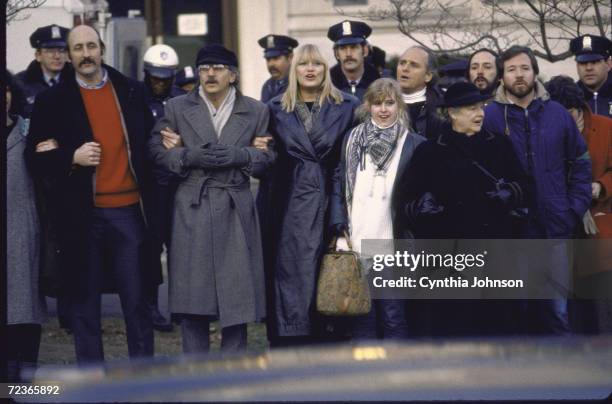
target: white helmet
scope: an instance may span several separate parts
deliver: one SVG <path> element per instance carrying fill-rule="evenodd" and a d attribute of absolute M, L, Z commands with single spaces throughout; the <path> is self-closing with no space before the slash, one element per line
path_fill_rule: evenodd
<path fill-rule="evenodd" d="M 157 44 L 148 48 L 143 57 L 145 71 L 154 77 L 163 78 L 172 78 L 179 64 L 179 59 L 177 54 L 173 48 L 167 45 L 161 44 Z"/>

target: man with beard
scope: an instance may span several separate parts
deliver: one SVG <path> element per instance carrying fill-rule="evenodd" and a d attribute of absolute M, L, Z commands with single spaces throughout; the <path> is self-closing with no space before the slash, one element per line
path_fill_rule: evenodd
<path fill-rule="evenodd" d="M 612 117 L 612 77 L 609 73 L 612 67 L 612 41 L 604 37 L 589 35 L 585 35 L 577 38 L 570 41 L 570 51 L 576 55 L 577 70 L 580 80 L 576 83 L 580 86 L 584 93 L 590 108 L 594 114 L 602 115 Z"/>
<path fill-rule="evenodd" d="M 467 77 L 469 81 L 476 85 L 482 95 L 487 95 L 490 99 L 486 101 L 487 105 L 492 99 L 495 91 L 499 83 L 498 54 L 491 49 L 483 48 L 471 54 L 468 60 L 468 64 Z"/>
<path fill-rule="evenodd" d="M 35 58 L 24 71 L 20 72 L 16 76 L 19 85 L 24 93 L 24 107 L 23 118 L 30 118 L 36 95 L 42 91 L 53 86 L 61 81 L 72 70 L 70 63 L 67 63 L 66 48 L 66 37 L 69 29 L 56 25 L 51 25 L 39 28 L 30 36 L 30 44 L 35 50 Z"/>
<path fill-rule="evenodd" d="M 159 121 L 164 115 L 164 108 L 169 99 L 184 94 L 183 90 L 174 85 L 175 74 L 179 63 L 178 56 L 172 47 L 164 44 L 156 44 L 147 49 L 143 57 L 145 78 L 145 99 L 155 119 Z M 152 247 L 154 272 L 158 275 L 158 284 L 163 282 L 161 259 L 164 243 L 169 249 L 169 233 L 171 209 L 171 201 L 174 193 L 173 176 L 170 172 L 154 166 L 153 171 L 155 182 L 155 190 L 152 201 L 152 219 L 149 224 L 153 238 Z M 156 285 L 146 290 L 148 308 L 150 312 L 154 329 L 163 332 L 172 332 L 172 324 L 160 313 L 158 301 L 158 286 Z"/>
<path fill-rule="evenodd" d="M 407 106 L 410 118 L 411 130 L 429 139 L 439 136 L 443 121 L 437 114 L 437 107 L 441 99 L 441 94 L 435 83 L 437 63 L 435 55 L 423 47 L 415 46 L 409 48 L 403 53 L 398 62 L 396 76 L 402 90 L 403 101 Z"/>
<path fill-rule="evenodd" d="M 263 85 L 261 93 L 261 102 L 266 103 L 271 99 L 285 92 L 287 88 L 289 70 L 293 56 L 293 51 L 298 45 L 298 41 L 290 37 L 281 35 L 268 35 L 259 39 L 258 43 L 264 50 L 264 56 L 267 68 L 271 76 Z"/>
<path fill-rule="evenodd" d="M 332 81 L 335 87 L 344 92 L 351 94 L 361 100 L 367 89 L 371 83 L 381 76 L 375 67 L 365 61 L 369 53 L 369 49 L 366 38 L 372 33 L 371 27 L 363 22 L 346 20 L 330 27 L 327 34 L 328 38 L 334 42 L 334 55 L 338 63 L 330 69 L 330 73 Z"/>
<path fill-rule="evenodd" d="M 591 202 L 591 165 L 586 145 L 580 134 L 572 117 L 563 106 L 551 100 L 543 85 L 535 79 L 539 71 L 537 60 L 530 48 L 513 45 L 501 55 L 502 82 L 496 91 L 494 101 L 486 107 L 483 128 L 490 132 L 509 136 L 523 168 L 535 183 L 535 197 L 529 207 L 529 218 L 525 237 L 533 239 L 561 239 L 548 250 L 540 253 L 543 265 L 531 264 L 537 260 L 526 261 L 527 268 L 516 268 L 520 271 L 528 271 L 533 274 L 539 271 L 558 287 L 561 293 L 548 293 L 547 299 L 534 299 L 525 301 L 525 331 L 530 333 L 566 335 L 570 333 L 568 321 L 567 301 L 563 289 L 569 286 L 569 272 L 567 254 L 567 244 L 562 240 L 572 237 L 576 224 L 580 223 Z"/>
<path fill-rule="evenodd" d="M 153 125 L 153 118 L 146 104 L 142 84 L 126 77 L 103 62 L 104 45 L 97 31 L 88 26 L 80 25 L 71 30 L 67 38 L 69 53 L 75 72 L 57 85 L 39 95 L 34 106 L 26 150 L 26 158 L 35 175 L 49 180 L 52 185 L 48 198 L 50 217 L 58 230 L 61 291 L 68 301 L 78 364 L 104 361 L 101 322 L 101 299 L 103 280 L 106 274 L 111 274 L 118 290 L 126 326 L 129 358 L 153 356 L 153 331 L 144 296 L 144 288 L 151 279 L 148 275 L 147 231 L 144 213 L 151 190 L 150 169 L 146 155 L 145 144 Z"/>

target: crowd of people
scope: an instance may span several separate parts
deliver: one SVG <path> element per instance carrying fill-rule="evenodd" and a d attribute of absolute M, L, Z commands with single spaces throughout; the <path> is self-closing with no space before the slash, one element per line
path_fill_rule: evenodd
<path fill-rule="evenodd" d="M 575 56 L 579 82 L 562 75 L 540 82 L 538 62 L 531 48 L 515 45 L 501 53 L 482 48 L 470 55 L 463 77 L 443 90 L 438 84 L 436 55 L 422 46 L 409 46 L 400 56 L 395 73 L 385 67 L 383 51 L 367 42 L 372 30 L 365 22 L 345 20 L 328 28 L 337 64 L 330 66 L 318 47 L 283 35 L 267 35 L 259 40 L 271 78 L 264 83 L 260 102 L 239 91 L 239 61 L 235 53 L 219 44 L 203 45 L 192 64 L 179 71 L 178 54 L 168 45 L 153 45 L 144 55 L 145 83 L 128 78 L 104 62 L 105 46 L 96 29 L 82 24 L 69 30 L 56 25 L 38 28 L 30 38 L 36 59 L 19 75 L 6 74 L 7 114 L 8 320 L 11 342 L 9 373 L 17 381 L 21 371 L 36 367 L 45 308 L 44 295 L 57 297 L 60 325 L 73 334 L 78 364 L 104 361 L 101 322 L 101 293 L 118 292 L 125 322 L 129 357 L 151 357 L 154 353 L 154 331 L 170 331 L 180 323 L 184 353 L 208 352 L 211 321 L 219 321 L 222 351 L 244 350 L 247 345 L 247 324 L 265 319 L 270 346 L 277 347 L 360 339 L 534 334 L 551 335 L 612 332 L 611 299 L 584 299 L 575 304 L 564 298 L 517 301 L 435 301 L 375 300 L 368 315 L 350 318 L 322 316 L 314 307 L 320 260 L 332 242 L 339 250 L 351 245 L 360 255 L 362 239 L 535 239 L 612 238 L 612 158 L 612 40 L 588 34 L 567 44 Z M 565 286 L 574 272 L 577 282 L 611 285 L 612 251 L 602 251 L 599 268 L 574 268 L 570 246 L 561 243 L 550 276 Z M 161 257 L 167 250 L 170 320 L 158 312 L 158 286 L 163 282 Z M 251 192 L 251 177 L 260 180 L 256 199 Z M 488 321 L 502 313 L 513 315 L 501 321 Z"/>

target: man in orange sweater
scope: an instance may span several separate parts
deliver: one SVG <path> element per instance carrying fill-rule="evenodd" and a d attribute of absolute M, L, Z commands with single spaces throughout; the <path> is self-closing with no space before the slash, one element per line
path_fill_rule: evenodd
<path fill-rule="evenodd" d="M 56 221 L 59 230 L 62 294 L 68 298 L 75 343 L 77 361 L 81 364 L 104 360 L 100 326 L 102 281 L 108 274 L 114 280 L 120 297 L 126 326 L 129 357 L 153 356 L 153 333 L 150 315 L 146 309 L 143 290 L 149 277 L 145 272 L 149 267 L 147 246 L 149 242 L 145 216 L 145 200 L 149 199 L 151 170 L 145 155 L 145 144 L 153 123 L 153 118 L 145 103 L 142 85 L 102 63 L 104 45 L 94 28 L 82 25 L 72 29 L 68 37 L 69 55 L 77 73 L 38 97 L 34 107 L 26 156 L 35 174 L 48 179 L 53 185 L 49 199 L 51 220 Z"/>

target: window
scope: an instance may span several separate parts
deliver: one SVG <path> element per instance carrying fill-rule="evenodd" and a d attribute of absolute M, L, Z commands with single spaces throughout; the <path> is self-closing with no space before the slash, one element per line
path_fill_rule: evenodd
<path fill-rule="evenodd" d="M 333 4 L 335 7 L 340 6 L 364 5 L 368 5 L 368 0 L 333 0 Z"/>

